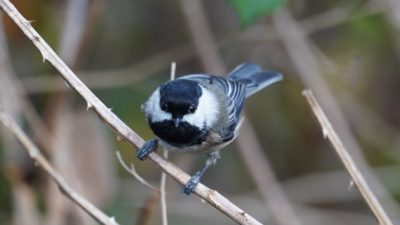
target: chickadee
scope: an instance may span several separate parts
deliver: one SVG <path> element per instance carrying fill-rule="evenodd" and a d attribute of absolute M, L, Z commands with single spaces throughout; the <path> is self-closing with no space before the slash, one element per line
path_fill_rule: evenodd
<path fill-rule="evenodd" d="M 148 141 L 140 147 L 137 156 L 140 160 L 145 159 L 148 154 L 156 149 L 159 142 L 166 150 L 185 153 L 207 153 L 207 159 L 204 167 L 200 170 L 187 182 L 182 191 L 188 195 L 194 191 L 202 176 L 209 166 L 215 164 L 219 158 L 219 150 L 234 140 L 238 133 L 242 119 L 241 113 L 245 99 L 269 85 L 283 79 L 281 73 L 263 71 L 258 65 L 251 63 L 242 63 L 225 77 L 202 74 L 194 74 L 182 76 L 175 80 L 166 82 L 156 89 L 142 107 L 149 125 L 156 137 Z"/>

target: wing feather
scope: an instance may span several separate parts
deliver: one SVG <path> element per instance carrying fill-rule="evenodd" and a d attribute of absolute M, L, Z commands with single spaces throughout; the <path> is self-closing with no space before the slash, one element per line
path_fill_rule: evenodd
<path fill-rule="evenodd" d="M 193 80 L 199 82 L 208 82 L 211 84 L 218 84 L 226 97 L 226 106 L 228 119 L 226 127 L 228 132 L 222 136 L 231 136 L 235 130 L 236 127 L 240 120 L 240 116 L 243 106 L 246 95 L 246 84 L 232 80 L 228 80 L 222 77 L 204 74 L 195 74 L 191 75 L 186 75 L 177 79 L 184 79 Z"/>

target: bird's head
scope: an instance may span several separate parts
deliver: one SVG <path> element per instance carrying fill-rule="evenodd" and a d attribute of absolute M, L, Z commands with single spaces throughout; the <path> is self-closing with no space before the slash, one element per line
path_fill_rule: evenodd
<path fill-rule="evenodd" d="M 144 109 L 148 117 L 152 122 L 171 121 L 174 123 L 175 127 L 178 127 L 182 122 L 186 122 L 192 125 L 200 128 L 214 123 L 218 109 L 218 103 L 214 95 L 208 90 L 203 87 L 196 81 L 181 79 L 176 79 L 178 80 L 169 81 L 160 86 L 152 95 L 144 105 Z"/>
<path fill-rule="evenodd" d="M 170 114 L 175 125 L 177 127 L 182 120 L 185 115 L 193 114 L 196 113 L 199 104 L 199 100 L 202 95 L 202 90 L 198 83 L 193 81 L 187 80 L 176 80 L 165 83 L 161 86 L 159 91 L 160 95 L 160 99 L 159 106 L 161 109 L 163 111 Z"/>

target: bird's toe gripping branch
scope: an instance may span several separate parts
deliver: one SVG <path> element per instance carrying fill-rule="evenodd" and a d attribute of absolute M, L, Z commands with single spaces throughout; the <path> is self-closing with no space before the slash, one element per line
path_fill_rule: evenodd
<path fill-rule="evenodd" d="M 200 179 L 202 175 L 200 171 L 199 171 L 192 177 L 191 178 L 185 185 L 182 189 L 182 192 L 186 194 L 187 195 L 189 195 L 194 192 L 197 186 L 200 181 Z"/>
<path fill-rule="evenodd" d="M 146 142 L 141 146 L 136 155 L 137 158 L 141 160 L 144 160 L 149 154 L 157 149 L 158 145 L 158 140 L 154 138 Z"/>
<path fill-rule="evenodd" d="M 216 152 L 212 152 L 207 155 L 207 159 L 205 164 L 203 168 L 194 175 L 185 185 L 182 189 L 182 192 L 188 195 L 189 195 L 194 192 L 196 188 L 199 183 L 201 178 L 205 172 L 211 165 L 215 165 L 218 160 L 220 157 L 219 151 L 214 151 Z"/>

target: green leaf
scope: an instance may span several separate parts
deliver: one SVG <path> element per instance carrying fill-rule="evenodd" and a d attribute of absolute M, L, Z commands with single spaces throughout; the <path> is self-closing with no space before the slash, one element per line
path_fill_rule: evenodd
<path fill-rule="evenodd" d="M 285 0 L 229 0 L 229 2 L 233 7 L 238 15 L 241 23 L 243 25 L 248 25 L 254 21 L 256 19 L 261 16 L 266 15 L 270 13 L 281 6 L 287 1 Z"/>

